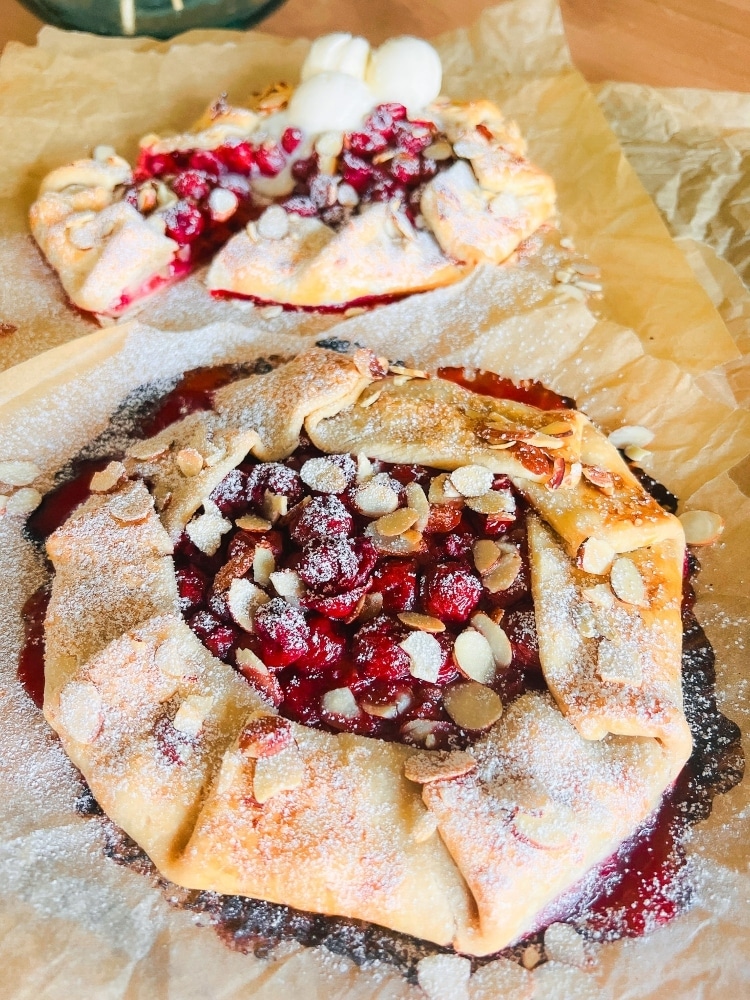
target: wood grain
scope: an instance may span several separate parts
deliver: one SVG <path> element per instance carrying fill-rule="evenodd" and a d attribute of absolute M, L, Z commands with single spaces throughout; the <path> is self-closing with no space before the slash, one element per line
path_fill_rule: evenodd
<path fill-rule="evenodd" d="M 681 86 L 750 91 L 750 0 L 560 0 L 574 62 L 589 80 L 616 79 L 662 86 Z M 436 34 L 462 24 L 469 24 L 487 4 L 486 0 L 467 0 L 449 5 L 435 0 L 377 0 L 339 0 L 331 5 L 330 23 L 321 22 L 320 5 L 310 0 L 291 0 L 263 23 L 263 29 L 289 36 L 301 34 L 311 36 L 336 28 L 366 33 L 374 42 L 395 33 L 420 32 L 429 23 L 429 34 Z M 32 45 L 40 23 L 14 0 L 0 0 L 0 48 L 11 39 Z"/>

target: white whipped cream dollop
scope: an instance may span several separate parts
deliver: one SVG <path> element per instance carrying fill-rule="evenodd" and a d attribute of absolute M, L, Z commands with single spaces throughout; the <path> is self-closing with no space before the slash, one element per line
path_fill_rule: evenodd
<path fill-rule="evenodd" d="M 391 39 L 372 52 L 366 39 L 344 33 L 335 33 L 318 38 L 312 45 L 302 69 L 302 81 L 293 95 L 286 112 L 288 122 L 312 136 L 328 131 L 351 131 L 360 128 L 365 118 L 378 104 L 392 102 L 405 105 L 411 116 L 421 111 L 439 95 L 442 82 L 442 69 L 440 59 L 434 48 L 424 40 L 408 36 Z"/>

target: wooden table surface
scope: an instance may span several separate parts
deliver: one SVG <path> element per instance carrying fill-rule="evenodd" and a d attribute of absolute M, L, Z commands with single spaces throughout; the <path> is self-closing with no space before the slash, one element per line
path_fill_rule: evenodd
<path fill-rule="evenodd" d="M 592 81 L 607 79 L 626 80 L 660 86 L 681 86 L 750 91 L 750 0 L 560 0 L 571 50 L 577 67 Z M 290 0 L 263 23 L 263 28 L 280 34 L 313 36 L 335 28 L 356 31 L 375 41 L 394 33 L 406 33 L 429 20 L 435 34 L 469 22 L 492 0 L 468 0 L 447 4 L 432 0 L 416 0 L 411 5 L 401 0 L 346 0 L 332 24 L 321 22 L 320 6 L 310 0 Z M 0 0 L 0 49 L 11 39 L 31 44 L 41 23 L 14 0 Z M 426 10 L 434 4 L 434 17 Z"/>

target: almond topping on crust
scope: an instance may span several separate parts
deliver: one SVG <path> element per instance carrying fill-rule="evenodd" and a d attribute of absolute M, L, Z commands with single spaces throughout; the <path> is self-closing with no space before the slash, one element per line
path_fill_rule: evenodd
<path fill-rule="evenodd" d="M 281 792 L 294 790 L 302 783 L 305 772 L 305 766 L 304 761 L 296 745 L 293 743 L 272 756 L 262 757 L 256 760 L 253 782 L 253 794 L 258 803 L 263 804 Z"/>
<path fill-rule="evenodd" d="M 430 633 L 422 631 L 414 631 L 400 643 L 401 648 L 406 652 L 410 660 L 410 672 L 413 677 L 435 684 L 443 662 L 443 650 L 438 641 Z"/>
<path fill-rule="evenodd" d="M 178 469 L 185 477 L 189 478 L 194 477 L 200 474 L 203 468 L 203 457 L 200 452 L 193 448 L 184 448 L 177 452 L 175 459 Z"/>
<path fill-rule="evenodd" d="M 679 519 L 683 527 L 687 544 L 693 546 L 699 546 L 712 544 L 717 541 L 724 529 L 724 521 L 719 514 L 703 510 L 690 510 L 680 515 Z"/>
<path fill-rule="evenodd" d="M 282 571 L 276 571 L 270 574 L 270 581 L 279 596 L 283 597 L 290 603 L 298 604 L 300 598 L 304 595 L 306 588 L 298 573 L 290 568 Z"/>
<path fill-rule="evenodd" d="M 426 371 L 421 370 L 398 365 L 389 365 L 389 372 L 396 375 L 405 376 L 409 378 L 415 378 L 426 379 L 430 377 Z"/>
<path fill-rule="evenodd" d="M 163 641 L 157 648 L 154 655 L 154 663 L 164 675 L 172 679 L 183 679 L 191 670 L 191 663 L 185 659 L 183 646 L 179 641 L 173 638 Z"/>
<path fill-rule="evenodd" d="M 112 461 L 103 469 L 93 474 L 90 483 L 90 490 L 95 493 L 108 493 L 120 486 L 127 476 L 127 472 L 124 465 L 120 462 L 116 461 Z"/>
<path fill-rule="evenodd" d="M 581 469 L 583 477 L 603 492 L 607 496 L 613 496 L 615 491 L 615 477 L 613 473 L 606 469 L 601 468 L 597 466 L 588 466 L 582 465 Z"/>
<path fill-rule="evenodd" d="M 627 557 L 619 556 L 613 562 L 610 575 L 612 589 L 617 597 L 625 603 L 640 607 L 646 607 L 647 603 L 644 581 L 635 563 Z"/>
<path fill-rule="evenodd" d="M 186 527 L 186 534 L 201 552 L 210 556 L 215 554 L 221 544 L 222 535 L 231 530 L 232 526 L 231 522 L 223 517 L 218 507 L 211 501 L 206 499 L 203 504 L 205 513 L 192 520 Z"/>
<path fill-rule="evenodd" d="M 483 496 L 491 489 L 494 478 L 493 472 L 481 465 L 470 465 L 458 468 L 450 474 L 450 482 L 462 497 L 476 497 Z"/>
<path fill-rule="evenodd" d="M 500 559 L 502 554 L 501 549 L 490 539 L 480 539 L 474 543 L 472 551 L 475 567 L 480 575 L 484 575 L 494 568 Z"/>
<path fill-rule="evenodd" d="M 509 589 L 515 581 L 522 567 L 522 560 L 520 554 L 513 546 L 509 546 L 510 551 L 502 553 L 496 567 L 482 579 L 483 586 L 491 593 L 497 593 Z"/>
<path fill-rule="evenodd" d="M 214 702 L 213 696 L 189 695 L 181 704 L 173 720 L 173 725 L 176 730 L 190 737 L 197 737 L 203 728 L 204 722 Z"/>
<path fill-rule="evenodd" d="M 547 436 L 560 438 L 573 436 L 574 431 L 571 425 L 565 421 L 554 421 L 554 422 L 542 428 L 540 433 Z"/>
<path fill-rule="evenodd" d="M 512 660 L 512 649 L 510 641 L 503 628 L 487 615 L 481 612 L 474 615 L 471 620 L 471 624 L 487 641 L 491 649 L 494 661 L 496 667 L 503 668 L 508 667 Z"/>
<path fill-rule="evenodd" d="M 40 475 L 40 469 L 34 462 L 23 460 L 0 461 L 0 482 L 13 487 L 21 487 L 29 485 L 32 482 Z"/>
<path fill-rule="evenodd" d="M 477 630 L 470 628 L 460 633 L 455 640 L 453 651 L 453 659 L 458 669 L 463 676 L 484 685 L 491 683 L 495 676 L 496 670 L 492 649 L 487 639 Z"/>
<path fill-rule="evenodd" d="M 338 494 L 344 492 L 348 484 L 345 473 L 339 465 L 324 456 L 306 460 L 300 471 L 300 475 L 304 483 L 313 490 L 323 493 L 332 494 Z"/>
<path fill-rule="evenodd" d="M 420 784 L 463 776 L 476 768 L 476 759 L 464 751 L 437 751 L 435 752 L 418 752 L 407 758 L 404 767 L 404 774 L 408 780 Z"/>
<path fill-rule="evenodd" d="M 603 608 L 612 608 L 614 601 L 613 594 L 609 586 L 603 583 L 590 588 L 584 588 L 581 595 L 592 605 Z"/>
<path fill-rule="evenodd" d="M 654 440 L 654 433 L 645 427 L 638 425 L 625 425 L 609 433 L 608 439 L 614 447 L 623 450 L 633 446 L 641 448 L 645 448 Z"/>
<path fill-rule="evenodd" d="M 95 740 L 101 730 L 104 720 L 102 701 L 100 694 L 93 683 L 86 681 L 72 681 L 61 690 L 59 706 L 61 725 L 73 739 L 80 743 L 89 744 Z"/>
<path fill-rule="evenodd" d="M 256 584 L 245 578 L 236 578 L 232 580 L 227 596 L 227 602 L 230 613 L 238 625 L 247 632 L 254 632 L 254 615 L 258 608 L 270 600 L 269 595 Z"/>
<path fill-rule="evenodd" d="M 643 462 L 651 453 L 651 452 L 638 446 L 632 445 L 625 448 L 624 452 L 627 458 L 634 463 L 639 464 Z"/>
<path fill-rule="evenodd" d="M 509 520 L 515 519 L 516 505 L 515 499 L 509 491 L 503 490 L 491 490 L 480 497 L 467 498 L 466 505 L 472 510 L 478 513 L 494 515 L 507 514 Z"/>
<path fill-rule="evenodd" d="M 291 745 L 294 741 L 291 723 L 286 719 L 279 716 L 267 715 L 262 715 L 248 720 L 238 736 L 238 747 L 245 757 L 257 759 L 272 756 Z"/>
<path fill-rule="evenodd" d="M 284 208 L 279 205 L 271 205 L 265 210 L 256 223 L 256 229 L 259 236 L 265 239 L 274 240 L 280 240 L 286 237 L 289 232 L 289 217 Z"/>
<path fill-rule="evenodd" d="M 388 719 L 395 719 L 404 713 L 413 703 L 413 696 L 408 687 L 404 687 L 389 698 L 377 701 L 373 695 L 369 696 L 360 703 L 362 710 L 371 716 Z"/>
<path fill-rule="evenodd" d="M 149 439 L 136 442 L 128 449 L 127 455 L 140 461 L 148 461 L 156 459 L 165 454 L 169 449 L 169 443 L 164 439 Z"/>
<path fill-rule="evenodd" d="M 418 531 L 423 531 L 429 519 L 430 510 L 430 506 L 425 493 L 421 486 L 414 482 L 406 484 L 405 490 L 408 507 L 416 512 L 418 516 L 414 526 Z"/>
<path fill-rule="evenodd" d="M 433 478 L 430 483 L 428 494 L 428 498 L 429 502 L 439 504 L 453 502 L 463 499 L 462 495 L 451 482 L 449 474 L 445 473 Z"/>
<path fill-rule="evenodd" d="M 627 643 L 617 643 L 603 637 L 598 645 L 596 673 L 600 680 L 604 682 L 635 687 L 639 687 L 642 683 L 643 677 L 638 648 L 635 644 Z"/>
<path fill-rule="evenodd" d="M 399 494 L 396 482 L 386 474 L 380 473 L 361 486 L 357 488 L 354 497 L 354 503 L 358 511 L 362 514 L 369 517 L 380 517 L 396 510 L 399 503 Z"/>
<path fill-rule="evenodd" d="M 42 494 L 36 489 L 29 487 L 22 487 L 9 497 L 4 495 L 0 503 L 0 508 L 9 515 L 16 515 L 25 516 L 29 514 L 38 507 L 42 500 Z"/>
<path fill-rule="evenodd" d="M 441 633 L 445 631 L 445 625 L 441 620 L 431 616 L 415 612 L 407 612 L 398 613 L 399 620 L 408 627 L 417 630 L 432 633 Z"/>
<path fill-rule="evenodd" d="M 266 490 L 264 496 L 262 507 L 264 513 L 269 521 L 273 524 L 288 513 L 288 497 L 276 494 Z"/>
<path fill-rule="evenodd" d="M 109 505 L 109 512 L 112 518 L 122 525 L 138 524 L 144 522 L 153 511 L 153 503 L 149 494 L 140 490 L 115 495 Z"/>
<path fill-rule="evenodd" d="M 578 555 L 578 564 L 584 572 L 594 575 L 605 575 L 610 571 L 616 552 L 606 541 L 600 540 L 592 536 L 582 543 Z"/>
<path fill-rule="evenodd" d="M 459 727 L 472 731 L 481 731 L 489 728 L 501 717 L 503 708 L 501 699 L 492 689 L 474 681 L 458 682 L 444 691 L 444 706 L 448 714 Z"/>
<path fill-rule="evenodd" d="M 389 537 L 401 535 L 415 524 L 419 517 L 417 512 L 408 508 L 400 508 L 393 512 L 383 516 L 374 522 L 374 527 L 381 536 Z"/>
<path fill-rule="evenodd" d="M 235 525 L 239 528 L 246 531 L 261 533 L 267 531 L 271 528 L 271 522 L 263 518 L 253 515 L 246 515 L 235 520 Z"/>

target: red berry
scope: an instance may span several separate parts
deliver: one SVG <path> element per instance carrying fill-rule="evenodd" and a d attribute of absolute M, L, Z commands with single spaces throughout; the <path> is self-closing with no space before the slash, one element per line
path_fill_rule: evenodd
<path fill-rule="evenodd" d="M 169 153 L 152 153 L 147 150 L 143 150 L 140 154 L 136 171 L 138 175 L 145 175 L 145 177 L 159 177 L 176 172 L 177 168 L 175 157 Z"/>
<path fill-rule="evenodd" d="M 318 595 L 327 596 L 341 593 L 364 584 L 377 561 L 377 551 L 369 539 L 360 538 L 353 540 L 345 538 L 315 540 L 303 553 L 298 566 L 298 572 L 303 581 Z"/>
<path fill-rule="evenodd" d="M 391 201 L 401 193 L 398 183 L 394 180 L 390 178 L 383 178 L 376 181 L 373 185 L 369 193 L 369 198 L 373 201 L 380 202 Z"/>
<path fill-rule="evenodd" d="M 433 567 L 426 572 L 421 584 L 421 597 L 424 609 L 427 613 L 444 621 L 463 622 L 468 619 L 480 600 L 482 593 L 482 586 L 478 578 L 466 567 L 458 563 L 445 562 Z"/>
<path fill-rule="evenodd" d="M 204 171 L 216 177 L 223 172 L 223 166 L 220 157 L 216 152 L 209 150 L 196 150 L 189 157 L 188 164 L 191 170 Z"/>
<path fill-rule="evenodd" d="M 286 163 L 286 158 L 282 149 L 277 145 L 272 143 L 262 145 L 255 150 L 255 158 L 260 172 L 265 176 L 276 176 L 284 167 Z"/>
<path fill-rule="evenodd" d="M 417 183 L 420 179 L 421 169 L 421 164 L 418 156 L 407 153 L 399 153 L 390 161 L 389 165 L 391 174 L 396 180 L 405 185 L 409 185 Z"/>
<path fill-rule="evenodd" d="M 395 139 L 398 147 L 405 152 L 415 156 L 420 153 L 432 143 L 433 137 L 433 127 L 431 123 L 415 122 L 403 122 L 397 125 Z"/>
<path fill-rule="evenodd" d="M 463 515 L 463 508 L 461 504 L 444 503 L 431 505 L 428 520 L 424 530 L 424 534 L 440 534 L 450 532 L 461 522 Z"/>
<path fill-rule="evenodd" d="M 335 623 L 322 615 L 312 614 L 308 620 L 309 633 L 308 646 L 308 651 L 296 664 L 296 668 L 305 673 L 311 673 L 335 667 L 340 663 L 346 650 L 347 637 L 341 626 Z"/>
<path fill-rule="evenodd" d="M 294 153 L 302 141 L 302 132 L 298 129 L 293 127 L 289 127 L 282 132 L 281 140 L 281 144 L 284 150 L 290 154 Z"/>
<path fill-rule="evenodd" d="M 291 173 L 293 178 L 298 181 L 303 182 L 307 181 L 318 172 L 318 158 L 316 153 L 308 158 L 298 160 L 293 163 L 291 167 Z"/>
<path fill-rule="evenodd" d="M 189 624 L 192 630 L 213 655 L 220 659 L 226 659 L 231 650 L 234 643 L 238 637 L 238 632 L 231 626 L 221 621 L 214 615 L 208 611 L 200 611 L 190 619 Z"/>
<path fill-rule="evenodd" d="M 408 634 L 408 629 L 399 622 L 385 615 L 381 615 L 360 628 L 353 638 L 352 645 L 352 656 L 359 672 L 367 677 L 390 681 L 407 680 L 411 678 L 409 657 L 399 644 Z"/>
<path fill-rule="evenodd" d="M 268 667 L 281 667 L 290 665 L 308 652 L 309 628 L 302 612 L 281 598 L 274 598 L 257 610 L 254 621 L 256 633 L 260 641 L 261 647 L 260 657 Z"/>
<path fill-rule="evenodd" d="M 514 660 L 528 668 L 540 670 L 539 647 L 533 608 L 513 608 L 504 615 L 502 622 L 503 627 L 511 643 Z"/>
<path fill-rule="evenodd" d="M 370 130 L 350 133 L 347 138 L 347 147 L 356 155 L 362 157 L 368 157 L 384 150 L 388 146 L 388 141 L 384 136 L 377 132 Z"/>
<path fill-rule="evenodd" d="M 321 722 L 321 697 L 325 689 L 324 683 L 317 679 L 294 674 L 284 685 L 284 699 L 281 706 L 281 712 L 289 718 L 302 724 L 314 726 Z"/>
<path fill-rule="evenodd" d="M 206 576 L 196 567 L 190 566 L 177 569 L 176 574 L 180 608 L 184 615 L 188 615 L 195 611 L 205 600 L 207 585 Z"/>
<path fill-rule="evenodd" d="M 352 533 L 354 525 L 352 516 L 338 497 L 330 495 L 318 495 L 312 497 L 300 512 L 291 528 L 291 535 L 299 545 L 304 545 L 317 538 L 346 537 Z"/>
<path fill-rule="evenodd" d="M 255 163 L 255 154 L 252 146 L 249 142 L 241 141 L 233 143 L 227 143 L 218 150 L 218 155 L 225 166 L 231 171 L 243 175 L 250 174 Z"/>
<path fill-rule="evenodd" d="M 209 179 L 209 175 L 202 171 L 194 170 L 188 170 L 178 175 L 175 179 L 172 186 L 176 194 L 181 198 L 188 198 L 198 201 L 207 197 L 212 189 L 212 185 Z"/>
<path fill-rule="evenodd" d="M 364 587 L 357 587 L 348 590 L 344 593 L 325 597 L 316 596 L 315 594 L 309 593 L 302 598 L 302 605 L 317 611 L 331 619 L 341 620 L 345 622 L 350 620 L 357 613 L 360 601 L 368 589 Z"/>
<path fill-rule="evenodd" d="M 302 500 L 303 490 L 302 481 L 296 471 L 280 463 L 263 463 L 250 467 L 248 478 L 248 493 L 251 503 L 257 506 L 262 505 L 264 497 L 266 491 L 287 497 L 290 506 Z"/>
<path fill-rule="evenodd" d="M 407 110 L 405 106 L 399 103 L 393 102 L 387 102 L 380 105 L 375 108 L 375 114 L 389 115 L 391 120 L 395 122 L 401 121 L 407 118 Z"/>
<path fill-rule="evenodd" d="M 365 191 L 378 175 L 376 169 L 369 163 L 348 151 L 344 151 L 341 160 L 341 171 L 344 181 L 352 186 L 360 195 Z"/>
<path fill-rule="evenodd" d="M 394 558 L 382 560 L 375 568 L 372 579 L 372 591 L 381 593 L 383 597 L 383 611 L 396 613 L 414 609 L 416 601 L 417 568 L 415 560 Z"/>
<path fill-rule="evenodd" d="M 181 244 L 190 244 L 200 237 L 205 225 L 203 216 L 198 208 L 185 201 L 179 201 L 165 212 L 164 216 L 166 227 L 166 235 Z"/>
<path fill-rule="evenodd" d="M 239 469 L 232 469 L 210 494 L 210 500 L 216 504 L 223 515 L 232 518 L 239 516 L 248 507 L 250 500 L 249 478 L 247 473 Z"/>
<path fill-rule="evenodd" d="M 318 210 L 312 199 L 306 195 L 293 195 L 283 202 L 283 206 L 287 212 L 294 213 L 304 217 L 312 217 L 317 215 Z"/>

